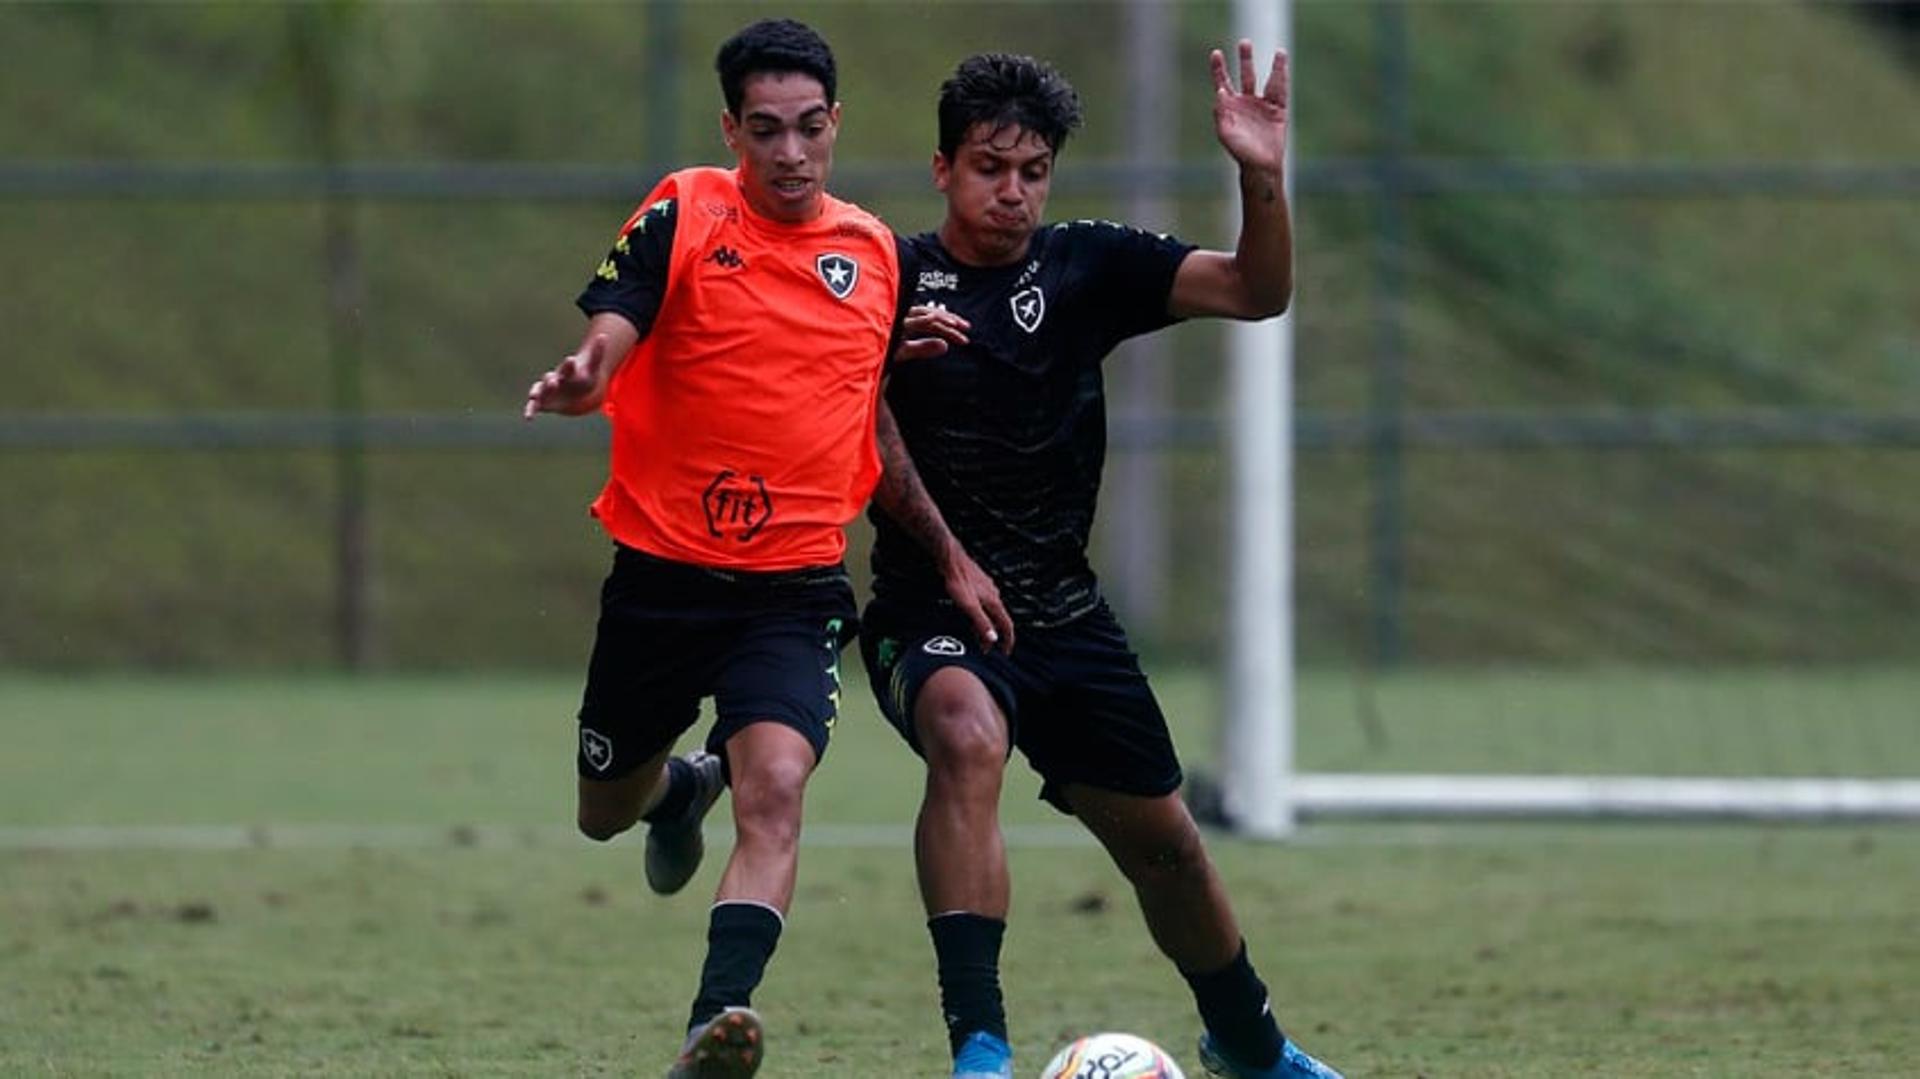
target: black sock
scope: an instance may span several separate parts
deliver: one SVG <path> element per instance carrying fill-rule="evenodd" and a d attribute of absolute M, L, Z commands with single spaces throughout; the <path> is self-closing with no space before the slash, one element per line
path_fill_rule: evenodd
<path fill-rule="evenodd" d="M 1270 1068 L 1281 1056 L 1284 1036 L 1271 1013 L 1267 988 L 1252 969 L 1244 940 L 1235 958 L 1220 970 L 1202 973 L 1182 972 L 1192 990 L 1204 1025 L 1219 1045 L 1236 1061 L 1257 1069 Z"/>
<path fill-rule="evenodd" d="M 659 801 L 652 809 L 643 814 L 641 819 L 650 823 L 659 820 L 670 820 L 684 812 L 691 803 L 696 791 L 693 766 L 678 756 L 669 759 L 667 765 L 666 788 Z"/>
<path fill-rule="evenodd" d="M 781 916 L 770 907 L 750 902 L 719 902 L 710 911 L 707 955 L 702 970 L 700 987 L 690 1012 L 689 1029 L 705 1023 L 729 1007 L 749 1007 L 751 994 L 760 982 L 784 926 Z"/>
<path fill-rule="evenodd" d="M 964 1041 L 974 1032 L 985 1031 L 1007 1041 L 1007 1027 L 999 980 L 998 963 L 1006 922 L 965 911 L 942 913 L 927 921 L 937 958 L 942 1007 L 949 1034 L 950 1050 L 956 1054 Z"/>

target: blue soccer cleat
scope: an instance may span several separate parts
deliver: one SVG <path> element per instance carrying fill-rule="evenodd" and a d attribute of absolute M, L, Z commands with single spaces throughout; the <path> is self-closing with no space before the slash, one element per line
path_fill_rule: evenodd
<path fill-rule="evenodd" d="M 1210 1033 L 1200 1035 L 1198 1050 L 1202 1064 L 1210 1075 L 1226 1077 L 1230 1079 L 1343 1079 L 1340 1073 L 1301 1050 L 1289 1040 L 1283 1043 L 1281 1056 L 1270 1068 L 1258 1069 L 1242 1065 L 1232 1060 L 1215 1042 Z"/>
<path fill-rule="evenodd" d="M 968 1037 L 955 1056 L 951 1079 L 1013 1079 L 1012 1052 L 1007 1042 L 986 1031 L 977 1031 Z"/>

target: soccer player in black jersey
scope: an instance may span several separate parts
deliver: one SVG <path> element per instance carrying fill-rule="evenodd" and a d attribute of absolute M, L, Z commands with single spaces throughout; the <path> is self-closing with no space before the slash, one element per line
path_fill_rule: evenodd
<path fill-rule="evenodd" d="M 865 612 L 861 646 L 880 707 L 928 766 L 914 845 L 957 1079 L 1013 1075 L 997 967 L 1011 890 L 997 812 L 1005 763 L 1016 746 L 1043 777 L 1042 797 L 1088 826 L 1133 886 L 1154 941 L 1190 984 L 1203 1022 L 1199 1054 L 1210 1073 L 1241 1077 L 1337 1075 L 1287 1041 L 1274 1019 L 1223 887 L 1178 790 L 1183 775 L 1162 714 L 1122 630 L 1101 597 L 1086 553 L 1106 446 L 1101 361 L 1122 340 L 1194 316 L 1263 319 L 1284 311 L 1292 293 L 1292 239 L 1282 177 L 1288 112 L 1287 56 L 1276 51 L 1263 89 L 1257 89 L 1252 43 L 1239 42 L 1237 84 L 1221 51 L 1211 54 L 1216 135 L 1238 168 L 1243 224 L 1234 252 L 1213 251 L 1107 221 L 1040 224 L 1058 152 L 1081 117 L 1076 91 L 1051 67 L 1027 57 L 985 53 L 965 59 L 941 89 L 933 179 L 947 200 L 944 224 L 912 240 L 920 266 L 909 335 L 885 393 L 895 424 L 882 417 L 880 439 L 887 470 L 874 504 L 874 597 Z"/>

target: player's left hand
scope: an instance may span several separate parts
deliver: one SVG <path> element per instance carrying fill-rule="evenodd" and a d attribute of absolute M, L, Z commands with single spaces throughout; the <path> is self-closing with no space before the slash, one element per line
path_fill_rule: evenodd
<path fill-rule="evenodd" d="M 965 318 L 939 305 L 917 305 L 910 308 L 903 322 L 902 338 L 893 358 L 897 361 L 931 358 L 946 353 L 951 344 L 965 344 L 968 340 L 966 333 L 971 324 Z"/>
<path fill-rule="evenodd" d="M 1289 112 L 1289 60 L 1287 52 L 1276 48 L 1264 91 L 1257 92 L 1252 42 L 1243 38 L 1238 44 L 1238 88 L 1231 81 L 1226 58 L 1219 49 L 1209 54 L 1215 90 L 1214 116 L 1217 135 L 1223 147 L 1243 168 L 1279 173 L 1284 163 Z"/>

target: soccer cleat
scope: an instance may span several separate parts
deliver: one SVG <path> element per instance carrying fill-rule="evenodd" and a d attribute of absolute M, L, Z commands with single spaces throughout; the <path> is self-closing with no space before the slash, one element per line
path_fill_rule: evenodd
<path fill-rule="evenodd" d="M 649 886 L 656 894 L 673 894 L 685 886 L 699 867 L 704 854 L 702 821 L 725 787 L 723 764 L 719 757 L 703 751 L 694 751 L 682 758 L 691 766 L 695 789 L 694 796 L 684 811 L 671 820 L 650 822 L 645 846 L 645 875 Z"/>
<path fill-rule="evenodd" d="M 1236 1079 L 1342 1079 L 1341 1074 L 1301 1050 L 1289 1040 L 1283 1043 L 1281 1056 L 1270 1068 L 1260 1069 L 1244 1066 L 1232 1060 L 1215 1042 L 1210 1033 L 1201 1033 L 1198 1049 L 1203 1066 L 1208 1074 Z"/>
<path fill-rule="evenodd" d="M 951 1079 L 1013 1079 L 1011 1048 L 1007 1042 L 986 1031 L 976 1031 L 963 1042 L 955 1056 Z"/>
<path fill-rule="evenodd" d="M 763 1026 L 753 1009 L 742 1007 L 728 1007 L 719 1015 L 692 1030 L 675 1062 L 666 1074 L 666 1079 L 746 1079 L 756 1074 L 764 1055 Z"/>

